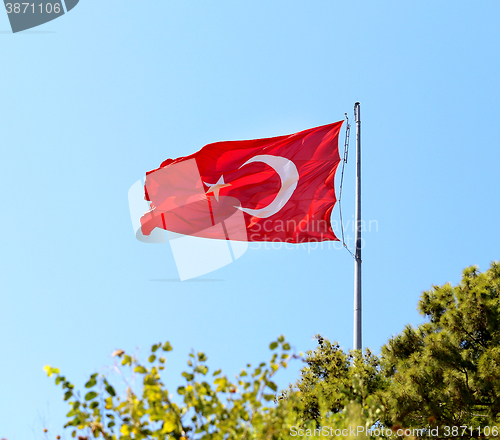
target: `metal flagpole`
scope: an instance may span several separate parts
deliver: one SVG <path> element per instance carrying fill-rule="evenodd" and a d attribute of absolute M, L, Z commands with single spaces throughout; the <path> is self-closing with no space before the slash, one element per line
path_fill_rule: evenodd
<path fill-rule="evenodd" d="M 354 282 L 354 322 L 353 345 L 354 350 L 362 350 L 362 317 L 361 282 L 361 193 L 361 132 L 360 109 L 360 103 L 356 101 L 354 108 L 354 113 L 356 125 L 356 182 L 355 215 L 355 259 Z"/>

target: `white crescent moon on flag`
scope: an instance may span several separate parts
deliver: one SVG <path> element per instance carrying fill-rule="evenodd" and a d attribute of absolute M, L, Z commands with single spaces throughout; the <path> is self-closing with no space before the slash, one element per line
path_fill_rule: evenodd
<path fill-rule="evenodd" d="M 240 169 L 247 164 L 255 162 L 261 162 L 266 164 L 273 168 L 279 176 L 281 180 L 281 187 L 274 200 L 266 207 L 259 209 L 253 209 L 240 207 L 236 207 L 246 213 L 255 217 L 262 218 L 267 218 L 279 212 L 285 205 L 291 197 L 297 186 L 299 178 L 299 174 L 295 165 L 292 161 L 283 157 L 270 155 L 257 155 L 250 159 L 241 166 Z"/>

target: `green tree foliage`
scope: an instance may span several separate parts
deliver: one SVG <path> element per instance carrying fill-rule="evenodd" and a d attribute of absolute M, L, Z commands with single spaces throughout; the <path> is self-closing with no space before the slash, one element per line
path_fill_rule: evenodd
<path fill-rule="evenodd" d="M 387 429 L 419 429 L 416 438 L 431 437 L 460 437 L 455 431 L 446 432 L 445 427 L 467 427 L 467 438 L 485 437 L 477 428 L 489 427 L 488 438 L 498 438 L 500 411 L 500 264 L 493 263 L 488 271 L 480 273 L 476 267 L 465 268 L 460 285 L 435 286 L 422 294 L 418 309 L 428 320 L 416 328 L 407 326 L 402 333 L 390 339 L 378 357 L 368 351 L 343 352 L 338 345 L 318 336 L 318 347 L 303 358 L 291 353 L 290 345 L 281 337 L 269 345 L 273 353 L 270 361 L 253 368 L 248 364 L 233 381 L 219 371 L 209 372 L 205 353 L 191 353 L 187 371 L 182 373 L 184 383 L 177 388 L 175 396 L 166 389 L 163 380 L 166 353 L 173 350 L 169 343 L 153 345 L 146 363 L 119 350 L 114 353 L 119 362 L 116 366 L 126 385 L 113 384 L 109 376 L 94 374 L 90 376 L 82 393 L 55 368 L 46 367 L 47 374 L 55 377 L 56 384 L 62 386 L 64 398 L 71 405 L 66 426 L 77 439 L 133 440 L 147 439 L 204 440 L 272 440 L 344 438 L 378 438 L 379 434 L 366 435 L 369 427 L 383 427 L 387 438 Z M 306 364 L 297 383 L 280 394 L 273 377 L 295 357 Z M 391 437 L 401 439 L 402 433 Z"/>
<path fill-rule="evenodd" d="M 175 397 L 167 390 L 162 380 L 166 363 L 165 354 L 173 349 L 169 343 L 153 345 L 147 362 L 143 363 L 121 350 L 115 352 L 121 377 L 126 382 L 123 386 L 112 385 L 110 379 L 104 375 L 92 374 L 86 383 L 84 392 L 75 392 L 75 386 L 56 368 L 45 366 L 47 374 L 55 377 L 55 383 L 63 388 L 64 396 L 70 407 L 65 428 L 70 430 L 72 437 L 82 440 L 93 438 L 112 440 L 152 439 L 205 440 L 288 440 L 300 437 L 306 439 L 352 438 L 355 432 L 362 439 L 368 439 L 366 432 L 381 411 L 376 405 L 362 407 L 358 402 L 345 399 L 346 405 L 343 411 L 332 414 L 323 403 L 319 409 L 323 423 L 320 430 L 313 421 L 303 422 L 296 411 L 303 406 L 299 392 L 288 392 L 288 399 L 276 399 L 278 388 L 272 377 L 281 369 L 286 368 L 291 359 L 301 357 L 291 353 L 289 344 L 281 337 L 270 345 L 273 354 L 269 363 L 262 363 L 252 369 L 248 363 L 233 382 L 219 370 L 209 374 L 206 355 L 202 352 L 190 354 L 187 371 L 182 373 L 184 383 L 178 387 Z"/>
<path fill-rule="evenodd" d="M 178 400 L 166 389 L 161 377 L 166 360 L 164 355 L 173 349 L 169 343 L 153 345 L 147 362 L 143 363 L 121 350 L 113 354 L 121 360 L 121 372 L 126 379 L 126 389 L 123 396 L 118 396 L 116 390 L 105 376 L 93 374 L 85 385 L 86 392 L 76 393 L 72 384 L 54 368 L 46 367 L 48 376 L 55 374 L 55 382 L 63 387 L 65 400 L 69 402 L 71 409 L 67 416 L 69 420 L 65 427 L 72 428 L 73 438 L 82 431 L 96 438 L 129 440 L 134 439 L 163 439 L 168 438 L 184 440 L 194 438 L 214 439 L 225 438 L 256 438 L 253 431 L 258 432 L 267 424 L 270 431 L 277 430 L 283 431 L 289 422 L 285 409 L 286 405 L 267 405 L 273 402 L 278 386 L 271 380 L 280 367 L 285 368 L 290 358 L 289 346 L 281 336 L 270 348 L 281 350 L 274 353 L 269 364 L 262 363 L 251 371 L 247 368 L 241 371 L 235 382 L 231 381 L 218 370 L 212 373 L 212 381 L 208 381 L 209 369 L 206 364 L 207 358 L 203 352 L 191 353 L 188 362 L 188 370 L 181 373 L 185 383 L 177 388 Z M 141 384 L 135 391 L 132 386 L 133 382 Z"/>
<path fill-rule="evenodd" d="M 492 263 L 490 269 L 481 274 L 475 266 L 464 269 L 461 284 L 453 287 L 449 284 L 434 287 L 423 293 L 418 307 L 420 312 L 428 318 L 427 322 L 415 328 L 407 326 L 403 332 L 390 340 L 381 350 L 385 373 L 391 384 L 385 395 L 388 405 L 387 420 L 400 422 L 407 426 L 425 426 L 429 424 L 440 426 L 456 426 L 465 425 L 474 427 L 495 425 L 499 422 L 500 408 L 500 264 Z"/>
<path fill-rule="evenodd" d="M 355 401 L 364 406 L 368 397 L 384 387 L 384 380 L 380 372 L 379 359 L 368 350 L 364 353 L 353 351 L 346 354 L 337 343 L 333 343 L 317 334 L 318 346 L 314 351 L 308 352 L 305 359 L 306 367 L 302 368 L 300 378 L 296 384 L 290 387 L 283 397 L 294 395 L 298 390 L 303 405 L 299 415 L 304 421 L 311 420 L 321 423 L 321 409 L 324 402 L 329 413 L 339 413 L 349 402 Z"/>

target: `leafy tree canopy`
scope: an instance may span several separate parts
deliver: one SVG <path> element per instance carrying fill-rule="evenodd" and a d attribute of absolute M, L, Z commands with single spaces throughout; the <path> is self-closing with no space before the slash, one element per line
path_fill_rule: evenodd
<path fill-rule="evenodd" d="M 382 359 L 384 372 L 390 384 L 385 396 L 389 410 L 387 416 L 393 421 L 398 421 L 408 426 L 424 426 L 430 423 L 443 426 L 490 426 L 498 423 L 500 412 L 500 264 L 492 263 L 490 269 L 483 273 L 473 266 L 465 269 L 460 284 L 456 286 L 448 284 L 437 286 L 423 293 L 418 306 L 419 310 L 429 321 L 415 328 L 407 326 L 402 333 L 392 338 L 382 349 Z"/>
<path fill-rule="evenodd" d="M 306 365 L 301 371 L 300 379 L 283 394 L 284 399 L 298 391 L 303 405 L 300 415 L 304 421 L 313 420 L 320 424 L 322 403 L 325 403 L 327 410 L 332 413 L 340 413 L 349 402 L 356 401 L 363 405 L 367 397 L 385 387 L 384 379 L 380 372 L 379 359 L 367 349 L 364 355 L 359 352 L 353 351 L 349 353 L 345 353 L 336 342 L 332 342 L 317 334 L 318 346 L 315 350 L 308 352 L 304 360 Z"/>
<path fill-rule="evenodd" d="M 346 406 L 342 413 L 332 414 L 323 403 L 318 409 L 322 422 L 320 430 L 313 421 L 303 421 L 298 412 L 303 410 L 300 392 L 289 392 L 286 399 L 276 399 L 278 388 L 272 377 L 281 369 L 286 368 L 290 360 L 301 357 L 291 353 L 291 346 L 281 337 L 269 345 L 273 353 L 269 363 L 264 362 L 253 368 L 248 364 L 232 381 L 218 369 L 210 374 L 206 355 L 201 352 L 190 354 L 187 371 L 182 373 L 184 384 L 178 387 L 175 396 L 167 390 L 162 380 L 166 360 L 164 355 L 173 349 L 168 342 L 153 345 L 147 362 L 143 363 L 119 349 L 113 354 L 120 362 L 116 365 L 125 384 L 112 385 L 110 378 L 96 373 L 90 376 L 82 392 L 75 391 L 75 386 L 56 368 L 45 366 L 47 374 L 55 377 L 55 383 L 61 386 L 70 407 L 65 428 L 70 430 L 72 437 L 82 440 L 93 438 L 112 440 L 167 439 L 186 440 L 290 440 L 299 437 L 306 439 L 347 438 L 359 433 L 359 438 L 369 439 L 365 431 L 372 425 L 380 410 L 376 407 L 363 407 L 354 401 L 345 400 Z"/>
<path fill-rule="evenodd" d="M 282 336 L 269 345 L 273 353 L 270 362 L 252 367 L 249 363 L 232 381 L 219 370 L 210 372 L 205 354 L 192 352 L 188 360 L 188 369 L 182 373 L 184 383 L 177 388 L 175 395 L 165 388 L 162 376 L 165 372 L 165 356 L 173 349 L 168 342 L 153 344 L 146 363 L 118 349 L 114 354 L 121 383 L 116 384 L 109 376 L 93 373 L 84 385 L 85 391 L 79 393 L 73 384 L 55 368 L 47 366 L 46 371 L 62 389 L 70 407 L 66 427 L 77 440 L 96 438 L 111 440 L 169 439 L 182 440 L 288 440 L 299 437 L 306 439 L 389 437 L 388 430 L 417 428 L 422 431 L 414 437 L 432 437 L 431 429 L 449 427 L 476 428 L 467 438 L 485 437 L 477 428 L 489 426 L 488 438 L 498 438 L 500 413 L 500 264 L 492 263 L 490 269 L 481 274 L 476 267 L 465 268 L 460 285 L 435 286 L 422 294 L 418 309 L 428 320 L 416 328 L 409 326 L 383 346 L 379 357 L 368 351 L 344 352 L 339 346 L 318 335 L 318 347 L 304 357 L 293 354 L 290 346 Z M 298 382 L 279 394 L 274 375 L 295 358 L 305 363 Z M 367 430 L 376 427 L 386 430 L 374 433 Z"/>

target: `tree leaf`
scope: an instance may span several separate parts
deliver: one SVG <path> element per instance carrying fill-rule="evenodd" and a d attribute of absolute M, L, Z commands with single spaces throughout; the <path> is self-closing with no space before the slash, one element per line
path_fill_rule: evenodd
<path fill-rule="evenodd" d="M 108 393 L 109 394 L 114 397 L 115 395 L 116 397 L 116 393 L 114 389 L 111 385 L 108 384 L 105 389 Z"/>
<path fill-rule="evenodd" d="M 165 351 L 168 352 L 173 350 L 172 346 L 171 346 L 170 342 L 166 341 L 162 348 L 164 352 Z"/>
<path fill-rule="evenodd" d="M 277 386 L 274 382 L 270 381 L 269 380 L 266 384 L 267 386 L 275 392 L 277 391 Z"/>
<path fill-rule="evenodd" d="M 90 391 L 92 392 L 88 392 L 85 396 L 85 401 L 89 401 L 96 398 L 98 394 L 96 392 Z"/>
<path fill-rule="evenodd" d="M 85 384 L 85 388 L 91 388 L 97 384 L 95 383 L 97 383 L 95 379 L 91 379 Z"/>

